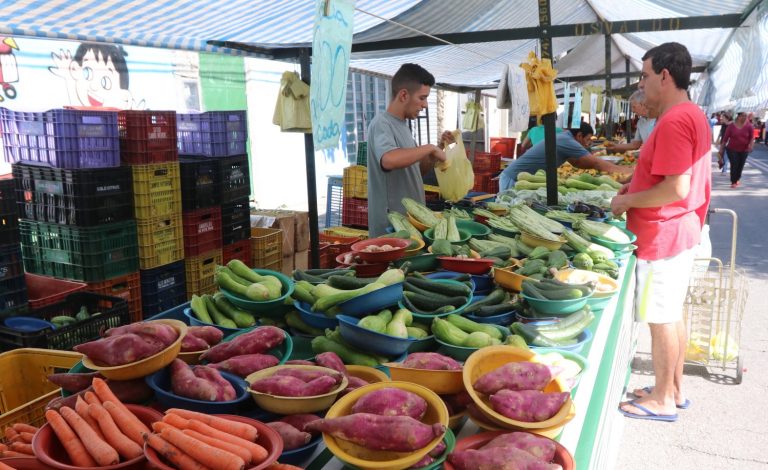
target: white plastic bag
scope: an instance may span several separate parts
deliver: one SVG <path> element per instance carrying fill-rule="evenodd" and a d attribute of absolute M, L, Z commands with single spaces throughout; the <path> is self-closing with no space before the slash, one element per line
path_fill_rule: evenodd
<path fill-rule="evenodd" d="M 435 167 L 435 173 L 437 178 L 441 196 L 446 200 L 450 202 L 455 202 L 464 198 L 474 185 L 474 174 L 471 162 L 467 157 L 460 131 L 452 131 L 456 142 L 445 149 L 446 157 L 446 162 L 438 163 Z"/>

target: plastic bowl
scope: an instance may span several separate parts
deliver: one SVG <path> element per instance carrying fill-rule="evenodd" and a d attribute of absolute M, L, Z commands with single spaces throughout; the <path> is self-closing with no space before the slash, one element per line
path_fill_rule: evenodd
<path fill-rule="evenodd" d="M 474 292 L 479 294 L 480 292 L 491 291 L 494 286 L 493 279 L 492 275 L 489 273 L 480 275 L 474 274 L 471 275 L 471 279 L 475 286 L 474 288 Z"/>
<path fill-rule="evenodd" d="M 625 243 L 617 242 L 600 237 L 596 236 L 591 236 L 592 241 L 615 251 L 620 251 L 625 249 L 633 244 L 637 239 L 636 235 L 624 228 L 618 227 L 617 228 L 626 234 L 629 238 L 629 242 Z"/>
<path fill-rule="evenodd" d="M 492 324 L 502 326 L 507 326 L 511 324 L 516 318 L 517 311 L 510 306 L 510 310 L 511 311 L 495 315 L 487 316 L 478 316 L 471 314 L 464 314 L 467 318 L 478 323 Z"/>
<path fill-rule="evenodd" d="M 277 432 L 262 422 L 248 417 L 233 415 L 224 414 L 216 416 L 237 422 L 248 424 L 255 427 L 259 433 L 256 442 L 267 450 L 268 454 L 264 461 L 257 465 L 245 468 L 248 470 L 262 470 L 267 468 L 277 461 L 283 450 L 283 440 Z M 157 454 L 155 450 L 145 444 L 144 451 L 151 468 L 159 470 L 175 470 L 175 467 L 170 466 Z"/>
<path fill-rule="evenodd" d="M 453 416 L 449 419 L 449 425 L 445 432 L 445 434 L 442 442 L 445 444 L 446 448 L 438 457 L 434 458 L 434 462 L 422 467 L 410 467 L 410 470 L 434 470 L 441 469 L 449 454 L 454 451 L 456 443 L 456 438 L 453 429 L 454 427 L 451 423 Z M 343 468 L 353 470 L 358 470 L 358 467 L 347 463 Z M 463 419 L 463 415 L 458 417 Z"/>
<path fill-rule="evenodd" d="M 510 362 L 530 361 L 537 355 L 534 351 L 503 345 L 483 348 L 468 358 L 464 365 L 463 372 L 463 381 L 468 393 L 482 415 L 496 426 L 506 429 L 527 430 L 550 437 L 554 437 L 558 435 L 564 425 L 575 417 L 575 406 L 569 397 L 558 413 L 549 419 L 541 422 L 526 422 L 513 420 L 494 411 L 487 396 L 477 393 L 472 386 L 479 377 L 500 367 Z M 568 387 L 560 379 L 555 379 L 544 388 L 543 392 L 568 392 Z"/>
<path fill-rule="evenodd" d="M 591 281 L 596 282 L 597 286 L 590 298 L 596 298 L 611 297 L 619 292 L 619 283 L 608 276 L 590 271 L 577 269 L 559 270 L 554 277 L 563 282 L 578 284 L 589 282 Z"/>
<path fill-rule="evenodd" d="M 41 470 L 49 468 L 44 466 L 41 462 L 32 455 L 26 457 L 14 457 L 0 458 L 0 462 L 16 470 Z"/>
<path fill-rule="evenodd" d="M 324 442 L 331 453 L 344 462 L 364 470 L 402 470 L 410 467 L 417 462 L 442 441 L 445 436 L 436 437 L 426 446 L 416 451 L 408 452 L 377 451 L 364 448 L 345 440 L 335 438 L 329 434 L 323 433 Z M 426 413 L 421 421 L 428 425 L 440 423 L 447 427 L 449 420 L 448 411 L 445 404 L 434 391 L 416 384 L 405 382 L 394 381 L 367 385 L 354 390 L 343 397 L 329 409 L 326 415 L 326 419 L 349 415 L 353 404 L 362 396 L 372 391 L 387 387 L 394 387 L 414 393 L 425 399 L 428 405 Z"/>
<path fill-rule="evenodd" d="M 129 380 L 143 377 L 153 373 L 169 365 L 177 356 L 181 348 L 182 339 L 187 330 L 187 325 L 178 320 L 150 320 L 172 326 L 179 334 L 177 340 L 165 349 L 151 356 L 135 362 L 118 366 L 100 366 L 91 361 L 87 356 L 83 356 L 82 361 L 82 365 L 91 370 L 100 372 L 104 377 L 115 380 Z"/>
<path fill-rule="evenodd" d="M 304 464 L 310 456 L 311 457 L 322 440 L 322 436 L 319 434 L 310 440 L 310 442 L 300 447 L 288 450 L 284 450 L 278 459 L 280 463 L 298 466 Z"/>
<path fill-rule="evenodd" d="M 483 348 L 466 347 L 453 345 L 442 341 L 439 338 L 435 338 L 439 345 L 438 352 L 449 356 L 459 361 L 465 361 L 475 352 Z M 509 329 L 503 326 L 497 325 L 492 325 L 502 332 L 502 344 L 507 336 L 511 334 Z"/>
<path fill-rule="evenodd" d="M 480 259 L 439 256 L 438 258 L 441 268 L 447 270 L 456 272 L 480 275 L 488 273 L 491 269 L 495 260 L 479 258 Z"/>
<path fill-rule="evenodd" d="M 414 319 L 419 319 L 431 321 L 432 319 L 446 316 L 450 314 L 458 314 L 462 312 L 468 305 L 470 305 L 473 299 L 473 295 L 470 293 L 468 297 L 466 303 L 449 312 L 438 314 L 428 314 L 415 312 L 411 312 Z M 463 284 L 462 282 L 449 279 L 436 279 L 437 282 L 449 284 Z M 409 308 L 401 301 L 397 304 L 401 308 Z"/>
<path fill-rule="evenodd" d="M 277 306 L 282 305 L 286 298 L 290 296 L 294 290 L 294 282 L 287 276 L 279 272 L 270 270 L 254 268 L 251 270 L 255 273 L 263 276 L 270 275 L 277 277 L 280 281 L 282 285 L 282 295 L 277 299 L 262 301 L 256 301 L 245 299 L 230 292 L 223 288 L 219 288 L 226 298 L 235 305 L 249 312 L 262 312 L 271 310 Z"/>
<path fill-rule="evenodd" d="M 47 328 L 56 329 L 56 326 L 50 322 L 39 318 L 24 316 L 17 316 L 15 317 L 9 317 L 4 320 L 4 323 L 6 327 L 19 331 L 28 332 L 33 332 L 42 330 Z"/>
<path fill-rule="evenodd" d="M 406 367 L 401 364 L 388 363 L 390 374 L 392 380 L 412 383 L 420 385 L 429 389 L 440 395 L 446 395 L 459 393 L 465 390 L 462 378 L 462 370 L 432 370 L 412 368 Z"/>
<path fill-rule="evenodd" d="M 377 332 L 358 326 L 359 318 L 343 315 L 338 315 L 339 327 L 341 335 L 346 342 L 353 347 L 363 351 L 390 357 L 401 355 L 406 352 L 415 339 L 409 338 L 401 338 Z"/>
<path fill-rule="evenodd" d="M 267 354 L 273 355 L 279 359 L 279 364 L 283 364 L 291 357 L 293 350 L 293 341 L 291 336 L 283 330 L 285 340 L 279 345 L 269 350 Z M 221 342 L 228 342 L 241 335 L 262 327 L 253 327 L 253 328 L 242 330 L 225 337 Z"/>
<path fill-rule="evenodd" d="M 603 311 L 610 302 L 613 296 L 601 297 L 596 297 L 592 296 L 587 299 L 587 304 L 593 312 L 599 312 Z"/>
<path fill-rule="evenodd" d="M 581 353 L 584 347 L 588 342 L 592 340 L 593 334 L 590 329 L 585 329 L 576 339 L 577 342 L 575 344 L 559 346 L 558 347 L 542 348 L 537 346 L 529 345 L 531 350 L 548 349 L 554 349 L 560 351 L 569 351 L 577 353 Z"/>
<path fill-rule="evenodd" d="M 561 379 L 571 390 L 577 386 L 582 376 L 589 367 L 589 362 L 585 357 L 573 351 L 548 348 L 536 348 L 537 356 L 542 356 L 551 353 L 556 353 L 561 355 L 565 359 L 570 360 L 578 364 L 582 371 L 570 379 Z M 549 363 L 542 360 L 538 357 L 533 362 Z"/>
<path fill-rule="evenodd" d="M 344 314 L 352 316 L 363 316 L 397 304 L 402 299 L 403 293 L 403 283 L 396 283 L 353 298 L 339 304 L 339 308 Z"/>
<path fill-rule="evenodd" d="M 419 254 L 426 244 L 422 238 L 411 237 L 410 242 L 409 248 L 407 248 L 403 254 L 403 256 L 408 257 L 414 256 Z M 415 241 L 416 245 L 412 246 Z"/>
<path fill-rule="evenodd" d="M 374 277 L 378 276 L 384 272 L 389 268 L 389 262 L 377 263 L 367 263 L 361 262 L 345 263 L 345 259 L 350 252 L 346 252 L 338 255 L 336 258 L 336 262 L 343 267 L 354 269 L 358 277 Z"/>
<path fill-rule="evenodd" d="M 338 320 L 327 316 L 321 312 L 313 312 L 309 304 L 295 300 L 294 302 L 294 306 L 299 313 L 302 320 L 309 325 L 313 327 L 322 329 L 329 328 L 333 329 L 339 324 Z"/>
<path fill-rule="evenodd" d="M 190 326 L 211 326 L 216 328 L 222 331 L 226 335 L 238 332 L 242 328 L 230 328 L 217 325 L 214 323 L 210 323 L 204 322 L 198 319 L 192 312 L 192 308 L 185 308 L 182 313 L 188 318 Z"/>
<path fill-rule="evenodd" d="M 498 436 L 510 432 L 508 431 L 489 431 L 464 438 L 456 442 L 455 451 L 460 451 L 472 449 L 479 449 Z M 555 447 L 555 455 L 553 463 L 558 464 L 565 470 L 574 470 L 575 466 L 574 459 L 570 452 L 562 445 L 558 442 L 553 440 Z M 453 470 L 456 468 L 449 462 L 445 462 L 443 466 L 444 470 Z"/>
<path fill-rule="evenodd" d="M 626 229 L 627 222 L 625 220 L 609 218 L 605 220 L 605 223 L 615 226 L 622 229 Z"/>
<path fill-rule="evenodd" d="M 67 454 L 50 425 L 46 423 L 35 434 L 32 441 L 32 445 L 35 456 L 43 465 L 37 468 L 53 468 L 65 470 L 77 470 L 82 468 L 71 464 Z M 148 407 L 130 404 L 124 405 L 143 423 L 150 427 L 152 423 L 162 420 L 163 414 L 156 410 Z M 115 465 L 91 467 L 87 468 L 104 470 L 111 469 L 128 469 L 137 470 L 144 469 L 146 464 L 146 457 L 142 455 L 135 458 Z"/>
<path fill-rule="evenodd" d="M 419 221 L 409 213 L 405 212 L 410 223 L 418 230 L 423 233 L 425 231 L 430 228 Z M 442 218 L 442 213 L 438 212 L 433 212 L 438 219 Z"/>
<path fill-rule="evenodd" d="M 234 388 L 237 396 L 234 400 L 219 402 L 213 402 L 189 398 L 178 395 L 173 392 L 171 386 L 170 372 L 169 368 L 165 368 L 146 377 L 145 382 L 155 393 L 155 400 L 164 408 L 179 408 L 186 409 L 208 414 L 225 413 L 236 413 L 239 405 L 248 399 L 247 385 L 243 379 L 235 375 L 223 371 L 219 371 L 224 379 L 226 379 Z"/>
<path fill-rule="evenodd" d="M 336 400 L 338 394 L 348 386 L 348 379 L 344 375 L 340 384 L 329 392 L 321 395 L 305 397 L 286 397 L 257 392 L 249 388 L 248 390 L 258 407 L 266 411 L 282 415 L 292 414 L 315 413 L 329 408 Z M 330 369 L 317 366 L 295 365 L 280 365 L 258 371 L 251 374 L 245 379 L 249 385 L 257 380 L 269 377 L 279 370 L 287 368 L 310 370 L 333 371 Z"/>
<path fill-rule="evenodd" d="M 391 380 L 384 372 L 378 369 L 366 366 L 352 365 L 346 365 L 347 375 L 356 377 L 371 383 L 387 382 Z"/>
<path fill-rule="evenodd" d="M 456 241 L 452 241 L 451 244 L 458 245 L 465 244 L 473 236 L 468 230 L 458 229 L 459 237 L 460 235 L 460 240 Z M 434 241 L 434 228 L 430 228 L 425 230 L 423 234 L 427 242 L 431 245 Z"/>
<path fill-rule="evenodd" d="M 504 289 L 520 292 L 522 289 L 522 282 L 526 280 L 530 280 L 530 278 L 526 276 L 518 274 L 513 271 L 511 267 L 505 268 L 498 268 L 494 267 L 492 271 L 492 275 L 495 282 Z"/>
<path fill-rule="evenodd" d="M 422 352 L 433 351 L 437 348 L 437 343 L 433 334 L 426 337 L 419 339 L 414 339 L 411 343 L 408 349 L 408 353 Z"/>
<path fill-rule="evenodd" d="M 439 263 L 437 259 L 437 255 L 430 253 L 425 253 L 399 259 L 392 263 L 395 267 L 400 268 L 405 262 L 409 263 L 408 271 L 411 272 L 415 271 L 422 272 L 429 272 L 434 271 L 439 267 Z"/>
<path fill-rule="evenodd" d="M 380 263 L 393 261 L 403 256 L 411 241 L 410 239 L 392 238 L 373 238 L 354 243 L 351 247 L 352 252 L 363 261 L 370 263 Z M 395 248 L 387 251 L 371 252 L 364 251 L 366 248 L 374 246 L 382 246 L 389 245 Z"/>
<path fill-rule="evenodd" d="M 521 296 L 530 306 L 540 313 L 556 316 L 564 316 L 582 309 L 586 304 L 589 296 L 586 296 L 575 299 L 557 300 L 540 299 L 534 298 L 522 293 Z"/>
<path fill-rule="evenodd" d="M 459 230 L 464 230 L 470 233 L 473 238 L 484 238 L 492 233 L 490 228 L 482 223 L 476 222 L 469 220 L 460 220 L 456 219 L 456 225 Z"/>

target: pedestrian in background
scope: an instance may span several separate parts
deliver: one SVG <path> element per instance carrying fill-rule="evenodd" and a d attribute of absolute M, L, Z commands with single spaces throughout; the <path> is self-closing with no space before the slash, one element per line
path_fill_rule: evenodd
<path fill-rule="evenodd" d="M 736 118 L 727 128 L 721 143 L 719 152 L 720 158 L 726 153 L 731 166 L 730 171 L 731 188 L 736 188 L 740 185 L 740 181 L 745 164 L 749 153 L 752 151 L 754 142 L 754 128 L 747 118 L 747 114 L 743 111 L 738 111 Z"/>

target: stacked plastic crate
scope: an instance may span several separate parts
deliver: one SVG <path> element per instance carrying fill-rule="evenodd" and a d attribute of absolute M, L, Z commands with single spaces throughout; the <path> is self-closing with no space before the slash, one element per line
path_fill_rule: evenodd
<path fill-rule="evenodd" d="M 182 191 L 185 225 L 185 269 L 187 281 L 187 295 L 215 292 L 215 267 L 232 259 L 239 259 L 248 264 L 251 259 L 249 202 L 250 186 L 248 159 L 246 152 L 247 136 L 246 111 L 212 111 L 203 113 L 177 115 L 178 145 L 184 176 Z"/>
<path fill-rule="evenodd" d="M 132 202 L 137 222 L 139 265 L 139 281 L 142 315 L 146 318 L 183 303 L 186 299 L 184 264 L 184 242 L 181 197 L 181 184 L 176 135 L 176 113 L 172 111 L 120 111 L 118 115 L 120 138 L 121 160 L 132 176 L 133 198 Z"/>
<path fill-rule="evenodd" d="M 496 153 L 475 152 L 473 167 L 475 179 L 473 190 L 478 192 L 491 193 L 495 194 L 499 192 L 499 183 L 498 176 L 501 170 L 501 153 Z"/>
<path fill-rule="evenodd" d="M 356 227 L 367 228 L 368 224 L 367 177 L 367 167 L 360 165 L 354 165 L 344 169 L 343 175 L 342 192 L 343 196 L 342 209 L 342 225 Z"/>
<path fill-rule="evenodd" d="M 14 181 L 8 177 L 0 179 L 0 317 L 9 316 L 24 313 L 27 307 L 27 288 L 25 280 L 21 247 L 19 234 L 17 205 Z"/>

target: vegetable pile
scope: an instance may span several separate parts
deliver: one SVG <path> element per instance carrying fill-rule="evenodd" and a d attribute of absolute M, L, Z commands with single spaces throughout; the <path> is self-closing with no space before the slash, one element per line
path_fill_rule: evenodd
<path fill-rule="evenodd" d="M 270 376 L 250 382 L 250 389 L 256 392 L 283 397 L 309 397 L 323 395 L 336 389 L 342 381 L 343 375 L 336 370 L 323 368 L 301 369 L 302 366 L 294 366 L 290 365 L 280 367 Z"/>
<path fill-rule="evenodd" d="M 555 459 L 556 445 L 552 440 L 525 432 L 513 432 L 499 435 L 478 449 L 471 449 L 456 451 L 450 454 L 448 458 L 451 464 L 458 470 L 546 470 L 562 470 L 561 465 L 551 462 Z"/>
<path fill-rule="evenodd" d="M 156 322 L 139 322 L 106 330 L 101 339 L 74 346 L 74 350 L 86 355 L 96 364 L 100 366 L 119 366 L 135 362 L 158 353 L 167 348 L 177 340 L 178 332 L 171 326 Z"/>

